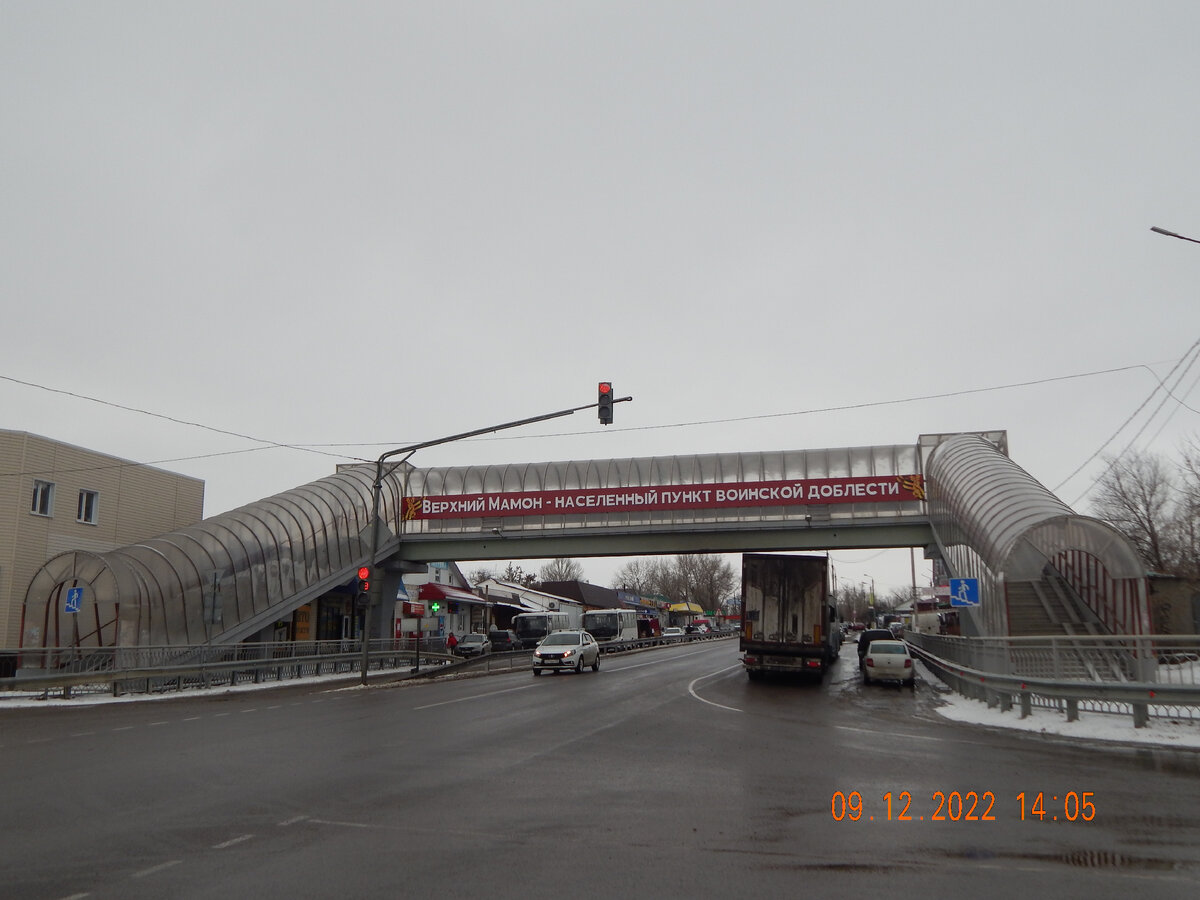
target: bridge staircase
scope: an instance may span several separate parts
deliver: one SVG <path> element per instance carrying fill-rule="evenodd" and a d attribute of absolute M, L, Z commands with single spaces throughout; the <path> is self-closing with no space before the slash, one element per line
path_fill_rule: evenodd
<path fill-rule="evenodd" d="M 1123 647 L 1091 639 L 1113 634 L 1088 607 L 1057 570 L 1047 564 L 1039 581 L 1010 583 L 1007 588 L 1009 624 L 1009 632 L 1011 637 L 1034 636 L 1052 638 L 1055 651 L 1055 678 L 1092 681 L 1123 682 L 1134 680 L 1136 669 L 1135 658 Z M 1018 652 L 1014 657 L 1015 671 L 1020 672 Z M 1084 638 L 1073 642 L 1072 637 Z"/>

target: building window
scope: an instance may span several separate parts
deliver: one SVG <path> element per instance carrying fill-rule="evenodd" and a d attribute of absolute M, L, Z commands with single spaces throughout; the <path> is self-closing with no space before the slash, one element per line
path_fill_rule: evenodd
<path fill-rule="evenodd" d="M 98 491 L 82 490 L 79 492 L 78 505 L 77 521 L 89 524 L 97 524 L 98 516 Z"/>
<path fill-rule="evenodd" d="M 53 504 L 54 484 L 49 482 L 34 480 L 31 510 L 36 515 L 51 516 L 53 512 Z"/>

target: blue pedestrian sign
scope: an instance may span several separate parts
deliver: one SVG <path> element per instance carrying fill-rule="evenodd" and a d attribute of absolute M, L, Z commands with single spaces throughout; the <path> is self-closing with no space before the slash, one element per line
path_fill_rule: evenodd
<path fill-rule="evenodd" d="M 949 582 L 950 594 L 950 606 L 955 607 L 974 607 L 980 605 L 979 582 L 977 578 L 950 578 Z"/>
<path fill-rule="evenodd" d="M 81 587 L 74 587 L 68 589 L 66 593 L 65 606 L 65 612 L 70 613 L 76 613 L 80 612 L 84 589 Z"/>

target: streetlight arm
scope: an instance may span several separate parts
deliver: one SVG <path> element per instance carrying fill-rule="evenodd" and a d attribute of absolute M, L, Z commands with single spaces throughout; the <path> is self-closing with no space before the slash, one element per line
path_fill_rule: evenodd
<path fill-rule="evenodd" d="M 1167 230 L 1157 226 L 1152 226 L 1150 230 L 1153 232 L 1164 235 L 1191 242 L 1200 243 L 1200 239 L 1192 238 Z"/>
<path fill-rule="evenodd" d="M 595 403 L 544 414 L 448 436 L 387 451 L 376 460 L 376 471 L 372 490 L 371 543 L 366 564 L 373 567 L 376 563 L 379 549 L 381 496 L 385 462 L 392 457 L 408 454 L 388 471 L 389 475 L 414 453 L 419 450 L 472 437 L 566 416 L 585 409 L 597 408 L 599 404 Z M 363 615 L 361 674 L 361 683 L 366 684 L 369 659 L 370 603 L 368 599 Z M 612 400 L 614 403 L 633 400 L 632 396 Z M 418 645 L 418 667 L 420 649 Z"/>
<path fill-rule="evenodd" d="M 380 456 L 377 462 L 381 463 L 389 458 L 404 453 L 410 453 L 430 447 L 491 433 L 566 416 L 581 410 L 596 408 L 599 403 L 585 405 L 478 429 L 411 445 L 389 451 Z M 633 400 L 632 395 L 614 400 L 613 403 Z"/>

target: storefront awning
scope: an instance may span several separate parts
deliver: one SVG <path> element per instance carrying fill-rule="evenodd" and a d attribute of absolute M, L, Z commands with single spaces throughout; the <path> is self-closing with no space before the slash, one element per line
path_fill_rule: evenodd
<path fill-rule="evenodd" d="M 486 605 L 488 601 L 477 595 L 464 590 L 431 582 L 420 585 L 418 599 L 422 601 L 443 601 Z"/>
<path fill-rule="evenodd" d="M 704 614 L 704 609 L 696 603 L 686 602 L 673 604 L 669 608 L 669 612 L 674 613 L 685 613 Z"/>

